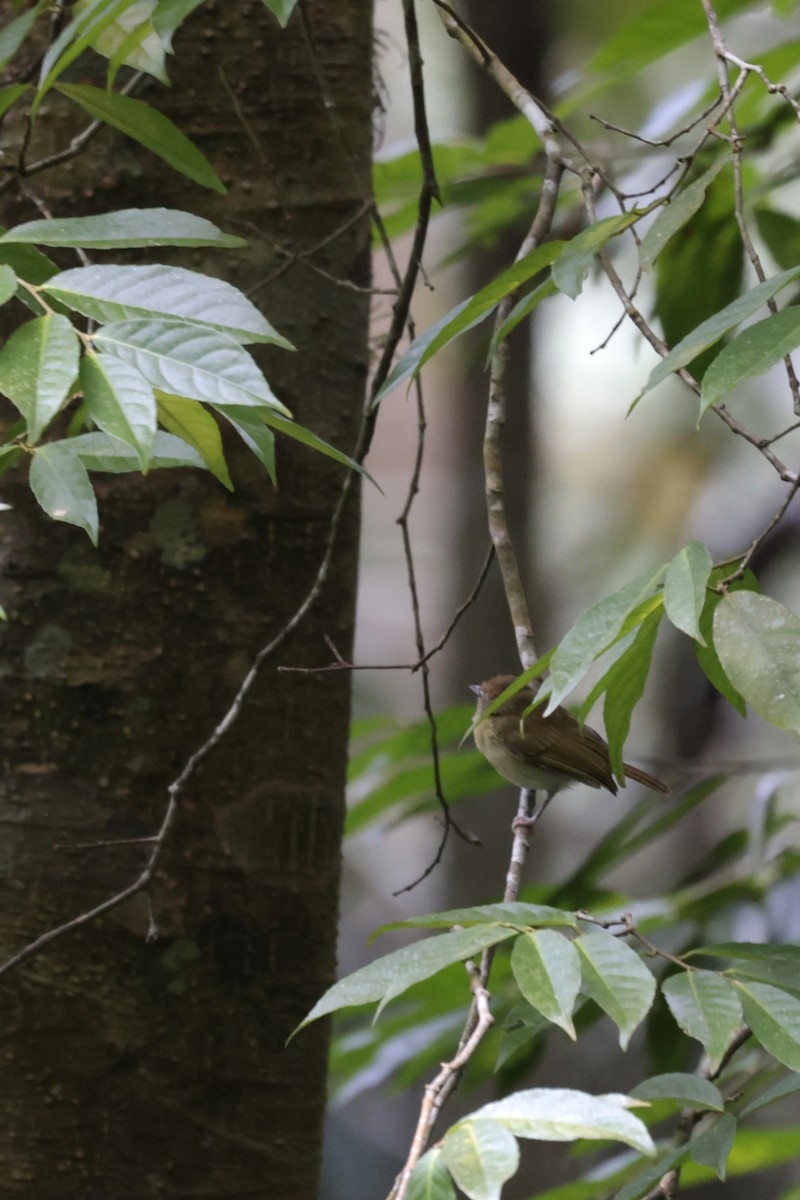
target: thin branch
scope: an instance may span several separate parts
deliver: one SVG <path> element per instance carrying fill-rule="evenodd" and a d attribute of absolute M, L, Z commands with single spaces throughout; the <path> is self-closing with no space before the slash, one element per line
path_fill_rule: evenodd
<path fill-rule="evenodd" d="M 661 139 L 649 139 L 632 131 L 616 125 L 594 114 L 589 114 L 590 119 L 601 125 L 604 129 L 622 134 L 627 138 L 655 148 L 668 148 L 677 140 L 690 132 L 710 116 L 723 101 L 721 92 L 700 114 L 680 129 L 668 137 Z"/>
<path fill-rule="evenodd" d="M 743 60 L 725 48 L 722 51 L 726 60 L 739 68 L 744 72 L 756 74 L 766 87 L 769 94 L 779 94 L 794 111 L 799 122 L 800 120 L 800 104 L 785 85 L 772 82 L 767 76 L 762 66 Z"/>
<path fill-rule="evenodd" d="M 222 66 L 218 65 L 217 69 L 218 77 L 224 89 L 227 94 L 239 123 L 253 147 L 263 166 L 268 166 L 268 161 L 263 146 L 257 137 L 251 125 L 247 120 L 238 97 L 231 86 Z"/>
<path fill-rule="evenodd" d="M 508 359 L 508 341 L 500 341 L 491 361 L 484 454 L 489 530 L 502 575 L 521 660 L 526 667 L 535 661 L 536 655 L 531 622 L 505 515 L 500 437 L 505 420 L 505 372 Z M 473 57 L 493 75 L 532 124 L 545 146 L 547 161 L 541 196 L 533 223 L 517 254 L 517 262 L 543 241 L 552 228 L 561 180 L 565 165 L 552 122 L 537 101 L 526 92 L 486 46 L 447 4 L 435 0 L 445 30 L 463 45 Z M 426 1090 L 408 1157 L 390 1195 L 390 1200 L 404 1200 L 411 1174 L 429 1141 L 438 1113 L 459 1081 L 463 1067 L 491 1025 L 487 987 L 493 955 L 488 949 L 482 957 L 480 971 L 471 966 L 473 1000 L 455 1058 L 444 1066 Z M 520 794 L 518 818 L 513 825 L 514 834 L 505 890 L 505 901 L 517 898 L 521 873 L 529 847 L 531 802 L 534 795 L 523 789 Z M 514 299 L 510 296 L 498 308 L 495 327 L 498 331 L 507 317 Z"/>
<path fill-rule="evenodd" d="M 505 380 L 509 351 L 508 342 L 504 340 L 498 344 L 491 361 L 489 391 L 483 453 L 489 529 L 501 571 L 504 588 L 521 661 L 524 667 L 530 667 L 537 658 L 531 620 L 505 512 L 504 479 L 501 445 L 501 436 L 505 421 Z M 519 261 L 545 240 L 552 228 L 562 176 L 566 165 L 553 120 L 542 104 L 525 89 L 483 41 L 441 0 L 435 0 L 444 27 L 490 75 L 532 126 L 542 142 L 547 158 L 540 200 L 532 225 L 514 260 Z M 498 307 L 495 319 L 495 332 L 502 328 L 514 302 L 513 294 L 504 299 Z"/>
<path fill-rule="evenodd" d="M 464 839 L 473 843 L 478 840 L 463 831 L 454 819 L 445 795 L 441 773 L 439 738 L 430 687 L 430 669 L 423 631 L 417 575 L 412 548 L 409 524 L 411 511 L 419 491 L 427 427 L 421 379 L 417 377 L 415 384 L 415 397 L 417 413 L 417 448 L 405 502 L 397 523 L 400 527 L 410 595 L 416 645 L 423 692 L 423 704 L 430 731 L 430 746 L 434 780 L 434 792 L 443 814 L 444 828 L 439 847 L 433 860 L 418 878 L 397 891 L 395 895 L 411 890 L 430 874 L 441 859 L 451 830 L 455 831 Z M 419 199 L 418 222 L 429 214 L 431 200 L 441 200 L 435 172 L 426 111 L 422 61 L 414 0 L 403 0 L 403 7 L 414 110 L 415 134 L 421 160 L 423 179 L 422 189 Z M 415 332 L 413 321 L 408 319 L 409 334 L 413 340 Z"/>
<path fill-rule="evenodd" d="M 608 280 L 623 305 L 626 314 L 642 335 L 662 358 L 668 353 L 668 346 L 655 332 L 632 300 L 611 260 L 607 250 L 603 248 L 598 257 Z M 769 442 L 748 429 L 732 415 L 724 404 L 716 403 L 710 408 L 728 427 L 735 434 L 754 446 L 774 469 L 783 482 L 794 483 L 797 477 L 769 447 Z M 587 175 L 584 179 L 584 195 L 588 218 L 594 223 L 596 217 L 591 180 Z M 701 389 L 699 384 L 685 367 L 674 372 L 699 398 Z"/>
<path fill-rule="evenodd" d="M 245 294 L 251 298 L 259 291 L 273 282 L 296 263 L 315 256 L 320 251 L 337 239 L 361 219 L 372 207 L 371 199 L 365 199 L 356 211 L 347 218 L 329 234 L 310 247 L 303 250 L 292 250 L 276 245 L 274 247 L 275 253 L 285 258 L 284 262 L 266 277 L 252 285 Z M 342 284 L 347 281 L 335 279 L 336 284 Z"/>
<path fill-rule="evenodd" d="M 166 840 L 176 818 L 178 789 L 174 783 L 169 787 L 170 797 L 161 826 L 154 838 L 154 847 L 142 872 L 131 884 L 106 900 L 58 926 L 52 928 L 27 945 L 0 965 L 0 978 L 27 960 L 35 956 L 60 937 L 98 919 L 148 887 L 152 879 Z"/>
<path fill-rule="evenodd" d="M 800 486 L 800 479 L 796 479 L 791 484 L 783 501 L 765 527 L 753 540 L 743 555 L 733 561 L 738 562 L 737 569 L 716 584 L 717 590 L 725 590 L 734 582 L 742 578 L 749 564 L 759 547 L 772 531 L 780 522 L 794 499 Z"/>
<path fill-rule="evenodd" d="M 386 1200 L 404 1200 L 412 1172 L 427 1147 L 438 1118 L 449 1096 L 458 1085 L 464 1068 L 492 1026 L 493 1019 L 489 1006 L 488 980 L 495 948 L 488 948 L 482 955 L 480 967 L 471 962 L 466 963 L 473 998 L 455 1056 L 449 1062 L 443 1063 L 439 1072 L 425 1088 L 417 1123 L 406 1161 Z M 522 789 L 520 797 L 503 902 L 510 903 L 518 900 L 522 870 L 529 846 L 530 820 L 532 793 Z"/>
<path fill-rule="evenodd" d="M 489 994 L 482 982 L 480 973 L 473 963 L 467 963 L 470 979 L 470 985 L 473 992 L 473 1006 L 478 1014 L 473 1030 L 451 1061 L 443 1064 L 437 1076 L 426 1086 L 419 1118 L 407 1160 L 389 1195 L 388 1200 L 403 1200 L 406 1194 L 412 1170 L 426 1149 L 430 1135 L 449 1092 L 446 1086 L 449 1081 L 459 1076 L 468 1061 L 493 1024 L 493 1018 L 489 1006 Z"/>
<path fill-rule="evenodd" d="M 734 205 L 737 224 L 746 253 L 760 282 L 765 282 L 766 276 L 762 262 L 751 238 L 745 214 L 743 179 L 743 138 L 739 132 L 729 79 L 728 66 L 731 59 L 711 0 L 701 0 L 717 60 L 718 74 L 730 130 L 730 143 L 734 175 Z M 800 417 L 800 385 L 790 355 L 784 357 L 785 370 L 793 400 L 794 413 Z M 751 70 L 750 65 L 737 60 L 742 69 L 739 78 L 743 84 Z M 767 307 L 773 315 L 779 310 L 773 297 L 767 301 Z M 795 103 L 796 116 L 800 110 Z"/>
<path fill-rule="evenodd" d="M 27 178 L 78 156 L 101 129 L 108 127 L 106 122 L 97 120 L 92 122 L 80 133 L 74 137 L 65 149 L 42 158 L 28 165 L 23 161 L 27 147 L 27 138 L 23 143 L 16 169 L 18 175 Z M 120 90 L 119 94 L 128 96 L 136 92 L 145 79 L 145 72 L 140 71 L 134 73 Z"/>
<path fill-rule="evenodd" d="M 104 901 L 41 935 L 0 965 L 0 977 L 35 955 L 59 938 L 119 907 L 129 899 L 149 888 L 165 843 L 176 821 L 179 798 L 200 765 L 226 735 L 237 719 L 262 669 L 278 649 L 302 622 L 321 596 L 330 572 L 339 532 L 351 489 L 357 476 L 355 472 L 347 471 L 331 516 L 326 540 L 319 566 L 306 595 L 293 614 L 278 632 L 256 655 L 228 709 L 208 738 L 189 756 L 180 772 L 167 789 L 169 798 L 161 825 L 154 836 L 154 848 L 143 871 L 133 882 Z M 384 383 L 404 328 L 425 239 L 418 230 L 415 240 L 417 251 L 409 263 L 395 308 L 395 315 L 381 362 L 372 383 L 370 395 L 372 400 Z M 376 413 L 371 404 L 365 407 L 352 456 L 359 464 L 366 456 L 374 433 Z M 426 216 L 421 223 L 427 232 L 429 205 Z"/>
<path fill-rule="evenodd" d="M 477 580 L 469 594 L 456 611 L 445 632 L 435 645 L 426 651 L 423 657 L 413 662 L 381 664 L 358 664 L 346 661 L 339 653 L 334 643 L 326 636 L 326 641 L 333 653 L 336 661 L 321 667 L 306 667 L 281 665 L 277 668 L 279 672 L 289 672 L 309 674 L 343 670 L 353 671 L 368 670 L 407 670 L 413 674 L 420 670 L 424 664 L 441 651 L 453 633 L 465 612 L 476 600 L 486 579 L 494 554 L 494 547 L 490 544 Z"/>
<path fill-rule="evenodd" d="M 482 69 L 486 70 L 513 104 L 529 122 L 542 142 L 548 161 L 561 162 L 562 150 L 558 140 L 556 124 L 544 105 L 521 85 L 515 77 L 479 36 L 465 23 L 451 6 L 442 0 L 434 0 L 442 23 L 447 33 L 461 44 Z"/>
<path fill-rule="evenodd" d="M 130 838 L 105 840 L 83 843 L 58 843 L 53 846 L 54 851 L 64 851 L 73 852 L 121 846 L 152 844 L 157 840 L 156 835 Z"/>

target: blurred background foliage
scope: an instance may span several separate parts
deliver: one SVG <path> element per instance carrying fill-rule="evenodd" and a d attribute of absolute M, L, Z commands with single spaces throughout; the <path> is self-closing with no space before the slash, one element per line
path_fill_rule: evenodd
<path fill-rule="evenodd" d="M 780 500 L 780 483 L 753 449 L 709 419 L 697 427 L 696 403 L 677 379 L 666 381 L 625 418 L 657 357 L 626 323 L 608 283 L 594 269 L 577 301 L 555 294 L 512 335 L 511 410 L 506 448 L 510 510 L 541 652 L 560 638 L 586 606 L 696 538 L 719 560 L 742 549 L 768 521 Z M 674 953 L 699 943 L 800 939 L 800 877 L 796 845 L 798 754 L 790 739 L 751 713 L 745 721 L 710 688 L 687 645 L 671 631 L 659 639 L 653 673 L 635 717 L 627 756 L 667 777 L 674 799 L 642 798 L 634 786 L 614 797 L 579 787 L 559 796 L 536 835 L 526 869 L 525 899 L 601 912 L 633 911 L 638 925 Z M 471 716 L 467 684 L 519 668 L 505 605 L 495 572 L 431 667 L 446 796 L 479 846 L 451 837 L 441 863 L 414 890 L 405 890 L 430 864 L 441 835 L 418 675 L 404 671 L 357 671 L 340 968 L 342 975 L 408 939 L 397 932 L 368 947 L 369 933 L 385 921 L 453 906 L 494 901 L 502 895 L 515 798 L 471 745 L 458 746 Z M 477 29 L 526 86 L 543 97 L 612 172 L 622 192 L 646 194 L 672 168 L 686 138 L 655 148 L 610 129 L 617 125 L 651 141 L 666 138 L 710 102 L 717 88 L 714 59 L 698 0 L 593 4 L 497 0 L 467 7 Z M 428 280 L 413 307 L 418 330 L 426 328 L 511 261 L 532 213 L 544 162 L 532 131 L 444 34 L 431 4 L 419 5 L 434 156 L 445 208 L 435 218 L 424 261 Z M 452 968 L 391 1006 L 373 1026 L 362 1011 L 339 1021 L 332 1067 L 332 1115 L 324 1198 L 382 1195 L 402 1158 L 424 1078 L 452 1049 L 463 1021 L 466 988 L 462 971 Z M 432 645 L 474 585 L 487 547 L 481 460 L 489 322 L 455 342 L 426 368 L 423 379 L 428 424 L 421 489 L 410 520 L 425 631 Z M 473 1062 L 449 1118 L 510 1086 L 632 1087 L 648 1071 L 692 1069 L 694 1052 L 661 1004 L 622 1058 L 610 1023 L 587 1001 L 577 1019 L 583 1034 L 576 1045 L 514 1004 L 507 953 L 499 951 L 492 978 L 497 1025 Z M 403 387 L 384 401 L 369 464 L 385 494 L 366 489 L 356 663 L 400 663 L 416 659 L 405 562 L 396 523 L 409 483 L 417 437 L 414 403 Z M 639 289 L 637 302 L 658 321 L 670 345 L 735 296 L 748 272 L 732 208 L 730 167 L 708 189 L 707 202 L 671 242 Z M 745 131 L 749 217 L 770 270 L 796 265 L 800 250 L 797 127 L 789 107 L 751 76 L 740 97 L 739 120 Z M 379 110 L 375 192 L 400 257 L 407 253 L 420 180 L 398 4 L 377 0 Z M 791 1092 L 756 1120 L 729 1163 L 729 1183 L 695 1166 L 681 1180 L 701 1197 L 800 1196 L 800 1107 Z M 789 86 L 798 84 L 800 29 L 795 3 L 728 1 L 716 5 L 733 45 Z M 800 609 L 796 516 L 791 511 L 752 563 L 764 588 L 790 608 Z M 565 1150 L 536 1146 L 505 1194 L 563 1200 L 614 1193 L 599 1171 L 589 1190 L 561 1187 Z M 765 434 L 788 403 L 775 378 L 767 376 L 737 390 L 729 407 Z M 580 222 L 578 184 L 562 200 L 561 220 Z M 377 346 L 391 301 L 376 306 Z M 800 442 L 792 435 L 782 443 L 790 462 Z M 390 282 L 377 250 L 376 284 Z M 616 210 L 601 196 L 599 217 Z M 617 269 L 633 274 L 623 252 Z"/>

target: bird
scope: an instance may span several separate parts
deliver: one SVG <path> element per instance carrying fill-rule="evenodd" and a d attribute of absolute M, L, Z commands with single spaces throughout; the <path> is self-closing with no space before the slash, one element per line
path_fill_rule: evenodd
<path fill-rule="evenodd" d="M 480 720 L 488 707 L 516 678 L 511 675 L 499 675 L 470 688 L 478 697 L 475 718 L 474 738 L 478 749 L 503 778 L 520 788 L 545 792 L 544 802 L 524 824 L 537 821 L 556 793 L 579 782 L 617 794 L 618 787 L 612 771 L 609 749 L 605 740 L 590 726 L 582 724 L 562 705 L 545 717 L 542 707 L 534 709 L 523 718 L 523 714 L 538 693 L 540 682 L 528 684 L 486 718 Z M 665 796 L 671 791 L 664 783 L 641 769 L 624 763 L 626 776 Z"/>

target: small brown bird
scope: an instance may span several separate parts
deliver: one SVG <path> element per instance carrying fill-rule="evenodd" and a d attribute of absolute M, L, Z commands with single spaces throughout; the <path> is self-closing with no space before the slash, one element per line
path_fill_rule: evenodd
<path fill-rule="evenodd" d="M 593 728 L 581 724 L 562 706 L 545 718 L 542 708 L 534 709 L 520 722 L 524 711 L 535 697 L 539 686 L 535 683 L 526 686 L 476 727 L 473 734 L 478 748 L 500 775 L 518 787 L 546 793 L 546 798 L 532 819 L 537 820 L 555 793 L 579 782 L 617 794 L 618 786 L 613 776 L 607 743 Z M 480 717 L 491 703 L 514 681 L 514 676 L 502 675 L 470 688 L 478 695 L 476 717 Z M 662 794 L 669 794 L 669 787 L 640 769 L 625 763 L 624 768 L 627 776 Z"/>

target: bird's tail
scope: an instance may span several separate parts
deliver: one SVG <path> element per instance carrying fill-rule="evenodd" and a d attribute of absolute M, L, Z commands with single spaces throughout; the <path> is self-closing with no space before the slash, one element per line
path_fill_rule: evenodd
<path fill-rule="evenodd" d="M 634 766 L 625 763 L 623 764 L 626 777 L 643 784 L 652 790 L 665 795 L 670 795 L 670 788 L 664 783 L 642 770 Z"/>

